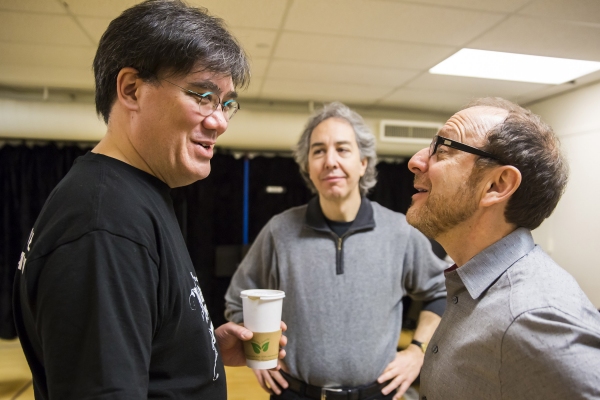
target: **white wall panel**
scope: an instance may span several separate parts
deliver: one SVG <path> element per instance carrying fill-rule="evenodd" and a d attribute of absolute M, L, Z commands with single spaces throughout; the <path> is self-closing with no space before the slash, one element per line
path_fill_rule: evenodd
<path fill-rule="evenodd" d="M 90 103 L 64 103 L 0 99 L 0 137 L 11 138 L 55 140 L 99 141 L 106 132 L 106 127 L 101 119 L 96 117 L 94 105 Z M 227 132 L 218 139 L 217 146 L 246 150 L 268 150 L 289 151 L 296 142 L 303 129 L 310 114 L 308 104 L 305 110 L 300 110 L 296 107 L 287 107 L 275 104 L 275 111 L 268 106 L 260 106 L 242 103 L 242 109 L 231 122 Z M 377 109 L 361 113 L 377 138 L 380 119 L 401 119 L 415 121 L 444 122 L 447 116 L 439 114 L 412 112 L 394 112 Z M 377 147 L 379 154 L 409 156 L 421 149 L 423 145 L 378 142 Z"/>
<path fill-rule="evenodd" d="M 596 307 L 600 309 L 600 255 L 597 248 L 600 237 L 600 207 L 598 207 L 600 196 L 600 159 L 596 142 L 600 141 L 600 116 L 598 104 L 600 104 L 600 83 L 535 104 L 530 108 L 550 124 L 561 138 L 562 145 L 570 164 L 570 179 L 565 193 L 553 215 L 533 234 L 537 242 L 545 248 L 559 264 L 573 275 Z"/>
<path fill-rule="evenodd" d="M 0 99 L 0 137 L 23 138 L 28 138 L 50 140 L 78 140 L 85 141 L 89 140 L 98 141 L 103 137 L 106 131 L 106 127 L 103 121 L 96 117 L 94 104 L 38 102 L 28 102 Z"/>

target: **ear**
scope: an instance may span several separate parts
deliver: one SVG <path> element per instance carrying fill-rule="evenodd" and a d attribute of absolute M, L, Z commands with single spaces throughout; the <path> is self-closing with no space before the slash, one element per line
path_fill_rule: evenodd
<path fill-rule="evenodd" d="M 513 166 L 503 166 L 493 169 L 488 175 L 485 188 L 486 190 L 480 202 L 483 207 L 487 207 L 502 203 L 506 203 L 518 188 L 520 186 L 522 178 L 520 171 Z"/>
<path fill-rule="evenodd" d="M 139 108 L 137 93 L 142 81 L 138 76 L 138 72 L 135 68 L 127 67 L 119 71 L 116 82 L 117 88 L 117 101 L 128 110 L 133 111 L 137 111 Z"/>
<path fill-rule="evenodd" d="M 367 165 L 368 165 L 368 161 L 367 158 L 365 158 L 361 160 L 361 166 L 360 177 L 363 177 L 366 171 Z"/>

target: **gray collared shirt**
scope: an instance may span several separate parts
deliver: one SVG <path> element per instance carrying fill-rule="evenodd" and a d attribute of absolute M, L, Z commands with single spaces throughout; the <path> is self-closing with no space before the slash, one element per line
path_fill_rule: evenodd
<path fill-rule="evenodd" d="M 440 324 L 429 344 L 421 374 L 421 400 L 560 399 L 600 399 L 600 315 L 582 291 L 574 278 L 556 264 L 540 247 L 535 245 L 529 229 L 520 228 L 478 254 L 460 268 L 446 273 L 447 307 Z"/>

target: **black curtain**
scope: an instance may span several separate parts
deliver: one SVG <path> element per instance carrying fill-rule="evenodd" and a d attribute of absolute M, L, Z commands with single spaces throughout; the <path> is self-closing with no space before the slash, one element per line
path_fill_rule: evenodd
<path fill-rule="evenodd" d="M 230 276 L 217 273 L 216 268 L 218 250 L 237 251 L 232 262 L 240 262 L 245 250 L 242 245 L 243 225 L 243 202 L 244 158 L 237 159 L 226 151 L 220 149 L 211 160 L 212 172 L 207 178 L 189 186 L 172 190 L 175 210 L 209 310 L 215 326 L 224 323 L 224 294 L 230 282 Z M 60 147 L 54 144 L 33 147 L 6 145 L 0 149 L 0 184 L 3 202 L 0 217 L 0 337 L 9 339 L 15 336 L 12 312 L 12 285 L 21 251 L 29 235 L 31 229 L 44 203 L 51 191 L 72 166 L 74 160 L 88 150 L 74 145 Z M 305 204 L 313 195 L 306 187 L 294 159 L 286 157 L 266 157 L 259 156 L 249 160 L 249 243 L 253 241 L 258 233 L 271 217 L 291 207 Z M 367 197 L 395 211 L 406 212 L 414 190 L 412 186 L 413 176 L 408 170 L 406 163 L 392 163 L 382 162 L 377 165 L 378 183 Z"/>
<path fill-rule="evenodd" d="M 77 157 L 84 154 L 87 150 L 74 145 L 59 147 L 53 143 L 48 145 L 29 147 L 24 145 L 16 146 L 6 145 L 0 149 L 0 185 L 2 204 L 0 215 L 0 337 L 6 339 L 14 338 L 16 334 L 13 321 L 12 304 L 12 286 L 22 248 L 26 242 L 35 221 L 46 199 L 52 190 L 67 172 Z"/>
<path fill-rule="evenodd" d="M 377 164 L 377 183 L 368 195 L 369 199 L 375 201 L 385 207 L 397 212 L 406 213 L 411 203 L 411 197 L 416 191 L 413 186 L 414 174 L 408 170 L 408 161 L 398 162 L 400 163 L 388 162 L 381 162 Z"/>
<path fill-rule="evenodd" d="M 174 189 L 172 193 L 175 208 L 182 230 L 207 306 L 215 327 L 225 323 L 224 314 L 224 295 L 230 281 L 230 277 L 219 277 L 215 272 L 215 255 L 218 247 L 232 245 L 242 246 L 243 200 L 243 174 L 244 170 L 243 159 L 236 159 L 226 152 L 217 152 L 211 161 L 211 173 L 207 178 L 186 187 Z"/>
<path fill-rule="evenodd" d="M 272 217 L 292 207 L 306 204 L 313 195 L 307 187 L 300 174 L 297 163 L 290 157 L 264 157 L 260 156 L 252 159 L 250 163 L 250 169 L 249 180 L 250 184 L 249 197 L 249 243 L 253 242 L 260 231 Z"/>

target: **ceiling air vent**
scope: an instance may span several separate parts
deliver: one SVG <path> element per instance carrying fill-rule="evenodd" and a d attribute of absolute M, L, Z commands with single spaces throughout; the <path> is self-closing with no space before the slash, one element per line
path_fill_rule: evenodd
<path fill-rule="evenodd" d="M 433 137 L 443 125 L 439 123 L 415 121 L 393 120 L 381 120 L 380 125 L 380 140 L 384 142 L 409 143 L 418 143 L 426 145 L 429 144 Z"/>

